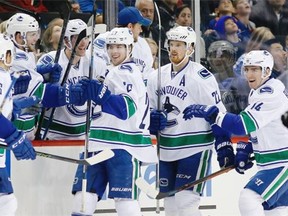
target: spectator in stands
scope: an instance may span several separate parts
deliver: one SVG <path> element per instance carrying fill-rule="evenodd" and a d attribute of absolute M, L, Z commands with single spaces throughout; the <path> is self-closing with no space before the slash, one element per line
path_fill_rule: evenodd
<path fill-rule="evenodd" d="M 153 39 L 149 38 L 145 38 L 145 39 L 147 42 L 151 50 L 152 55 L 153 59 L 153 66 L 152 64 L 153 69 L 157 69 L 158 67 L 158 57 L 157 59 L 158 51 L 158 46 L 157 44 Z"/>
<path fill-rule="evenodd" d="M 257 3 L 252 7 L 252 11 L 249 19 L 255 23 L 257 27 L 263 26 L 268 27 L 275 36 L 279 35 L 278 36 L 282 35 L 282 37 L 283 37 L 288 34 L 288 7 L 287 2 L 285 5 L 285 0 L 260 0 L 262 1 L 257 1 Z"/>
<path fill-rule="evenodd" d="M 1 34 L 5 34 L 6 32 L 6 26 L 7 20 L 3 21 L 0 23 L 0 32 Z"/>
<path fill-rule="evenodd" d="M 279 39 L 275 38 L 268 40 L 262 44 L 261 49 L 268 50 L 272 55 L 274 59 L 274 64 L 273 69 L 271 75 L 271 77 L 276 78 L 278 78 L 283 72 L 287 70 L 287 52 L 285 51 L 284 50 L 282 45 Z"/>
<path fill-rule="evenodd" d="M 245 47 L 245 43 L 243 43 L 242 38 L 238 37 L 239 29 L 237 25 L 237 21 L 234 17 L 230 16 L 222 16 L 217 22 L 215 26 L 215 29 L 218 35 L 219 39 L 224 40 L 226 40 L 233 44 L 234 47 L 237 47 L 236 56 L 238 58 L 244 53 Z"/>
<path fill-rule="evenodd" d="M 231 0 L 218 0 L 217 2 L 216 0 L 216 4 L 215 13 L 217 14 L 216 18 L 210 21 L 208 26 L 208 30 L 204 33 L 206 34 L 208 34 L 212 33 L 218 20 L 223 16 L 232 16 L 235 10 L 234 8 Z"/>
<path fill-rule="evenodd" d="M 192 22 L 193 22 L 192 18 L 192 14 L 191 9 L 189 6 L 189 5 L 184 4 L 176 8 L 175 13 L 175 22 L 176 22 L 175 26 L 188 26 L 192 27 Z"/>
<path fill-rule="evenodd" d="M 159 39 L 159 31 L 158 18 L 156 18 L 155 14 L 155 10 L 153 0 L 136 0 L 135 5 L 136 8 L 140 11 L 143 16 L 144 17 L 149 19 L 153 22 L 148 26 L 143 26 L 142 24 L 142 31 L 141 36 L 147 38 L 151 38 L 158 43 Z M 170 62 L 169 60 L 168 53 L 165 47 L 164 48 L 164 44 L 166 40 L 166 33 L 163 27 L 161 27 L 161 35 L 160 33 L 161 39 L 161 66 Z"/>
<path fill-rule="evenodd" d="M 251 36 L 246 46 L 245 53 L 241 56 L 238 59 L 233 68 L 235 74 L 236 74 L 239 76 L 241 76 L 241 72 L 243 63 L 243 60 L 245 56 L 245 54 L 253 50 L 259 50 L 262 45 L 265 41 L 269 40 L 275 37 L 268 27 L 259 27 L 255 29 L 251 35 Z"/>
<path fill-rule="evenodd" d="M 249 40 L 250 37 L 252 32 L 256 27 L 255 22 L 254 24 L 251 20 L 250 22 L 251 6 L 248 1 L 249 0 L 236 0 L 232 3 L 234 4 L 235 12 L 235 17 L 238 21 L 237 24 L 240 31 L 241 37 L 242 35 L 243 40 Z"/>
<path fill-rule="evenodd" d="M 55 50 L 57 50 L 63 24 L 63 19 L 59 18 L 55 18 L 49 23 L 47 28 L 44 32 L 42 36 L 42 40 L 44 47 L 45 45 L 44 50 L 45 52 L 49 52 Z"/>
<path fill-rule="evenodd" d="M 14 7 L 18 7 L 21 9 L 25 9 L 29 11 L 37 13 L 48 12 L 47 8 L 45 7 L 44 2 L 46 0 L 40 0 L 36 1 L 30 0 L 6 0 L 5 2 L 9 3 L 10 4 L 16 6 Z M 7 6 L 3 6 L 6 4 L 2 5 L 1 4 L 0 10 L 1 14 L 2 12 L 21 11 L 14 8 Z"/>
<path fill-rule="evenodd" d="M 175 23 L 175 10 L 177 6 L 178 0 L 158 0 L 157 3 L 158 6 L 161 19 L 161 23 L 163 27 L 165 32 L 167 32 L 172 28 L 174 27 Z"/>

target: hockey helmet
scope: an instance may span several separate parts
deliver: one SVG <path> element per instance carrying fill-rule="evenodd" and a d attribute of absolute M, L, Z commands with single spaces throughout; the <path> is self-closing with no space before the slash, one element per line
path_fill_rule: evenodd
<path fill-rule="evenodd" d="M 7 21 L 6 26 L 6 31 L 10 38 L 15 42 L 15 35 L 17 32 L 21 32 L 20 33 L 25 42 L 25 46 L 27 43 L 26 38 L 27 32 L 29 32 L 38 31 L 40 36 L 40 30 L 39 25 L 36 19 L 33 17 L 27 14 L 23 13 L 17 13 L 14 15 Z"/>
<path fill-rule="evenodd" d="M 0 60 L 3 61 L 6 66 L 11 66 L 12 64 L 15 52 L 15 48 L 13 43 L 6 35 L 0 34 Z M 7 62 L 7 56 L 8 52 L 11 56 L 11 61 L 9 62 Z"/>
<path fill-rule="evenodd" d="M 87 25 L 83 20 L 79 19 L 72 19 L 71 21 L 70 19 L 67 25 L 65 33 L 65 37 L 68 37 L 69 40 L 71 40 L 71 36 L 75 35 L 79 35 L 81 31 L 87 28 Z"/>
<path fill-rule="evenodd" d="M 244 58 L 243 65 L 243 71 L 245 66 L 260 66 L 262 69 L 262 78 L 269 77 L 271 74 L 274 64 L 274 60 L 272 55 L 266 50 L 256 50 L 248 52 Z M 266 74 L 266 69 L 268 68 L 270 69 L 270 73 L 268 74 Z"/>
<path fill-rule="evenodd" d="M 111 30 L 109 34 L 107 35 L 106 40 L 106 45 L 111 44 L 124 44 L 127 46 L 133 44 L 134 40 L 133 35 L 131 30 L 125 27 L 118 27 L 120 28 L 115 28 Z"/>
<path fill-rule="evenodd" d="M 195 46 L 196 40 L 196 34 L 192 27 L 189 27 L 179 26 L 167 32 L 167 35 L 168 41 L 172 40 L 185 42 L 187 46 L 187 47 L 191 47 L 190 46 L 193 42 Z"/>

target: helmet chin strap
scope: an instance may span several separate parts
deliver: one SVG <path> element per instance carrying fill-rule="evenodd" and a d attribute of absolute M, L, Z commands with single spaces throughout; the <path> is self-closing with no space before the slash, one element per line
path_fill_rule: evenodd
<path fill-rule="evenodd" d="M 181 63 L 176 64 L 172 62 L 173 66 L 177 67 L 183 63 L 186 59 L 187 58 L 189 58 L 194 52 L 194 48 L 192 51 L 188 56 L 189 49 L 188 51 L 188 47 L 187 45 L 186 52 L 184 58 L 179 62 Z"/>

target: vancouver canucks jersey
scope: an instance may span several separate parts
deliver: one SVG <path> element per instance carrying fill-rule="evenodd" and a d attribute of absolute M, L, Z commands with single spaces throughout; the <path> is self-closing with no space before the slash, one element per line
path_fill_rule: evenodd
<path fill-rule="evenodd" d="M 9 73 L 2 68 L 0 68 L 0 105 L 2 105 L 4 99 L 6 94 L 9 89 L 11 82 L 11 78 Z M 11 91 L 1 111 L 3 115 L 7 118 L 9 118 L 9 116 L 11 116 L 13 104 L 12 97 L 12 91 Z M 0 148 L 0 168 L 6 167 L 5 166 L 6 154 L 4 149 Z M 2 127 L 1 130 L 5 130 L 6 129 L 1 126 L 0 127 Z M 0 143 L 4 141 L 0 139 Z"/>
<path fill-rule="evenodd" d="M 284 127 L 281 121 L 281 115 L 288 110 L 288 95 L 282 82 L 276 79 L 270 79 L 256 90 L 251 90 L 248 101 L 249 105 L 241 114 L 241 116 L 246 132 L 251 134 L 251 140 L 252 140 L 255 157 L 257 164 L 260 169 L 268 169 L 288 165 L 288 133 L 287 128 Z"/>
<path fill-rule="evenodd" d="M 42 99 L 44 94 L 45 89 L 45 85 L 43 85 L 43 79 L 41 75 L 36 71 L 36 64 L 34 55 L 23 51 L 18 48 L 16 48 L 16 52 L 12 66 L 10 70 L 12 73 L 21 71 L 22 75 L 27 75 L 31 76 L 31 78 L 27 92 L 13 96 L 13 97 L 18 98 L 25 96 L 29 96 L 36 95 L 37 97 Z M 33 115 L 24 114 L 24 115 L 19 116 L 17 120 L 14 123 L 19 130 L 23 130 L 27 135 L 28 139 L 34 139 L 35 120 L 35 116 Z"/>
<path fill-rule="evenodd" d="M 51 140 L 64 139 L 84 139 L 86 125 L 87 107 L 86 103 L 81 106 L 72 105 L 72 104 L 60 107 L 57 107 L 53 116 L 53 121 L 50 126 L 49 132 L 46 137 Z M 67 79 L 65 83 L 70 84 L 74 84 L 84 77 L 89 78 L 89 70 L 90 60 L 87 55 L 83 56 L 77 64 L 72 66 L 69 72 Z M 62 83 L 69 60 L 66 55 L 63 48 L 61 51 L 58 63 L 61 65 L 62 69 L 61 77 L 58 84 Z M 53 64 L 55 59 L 56 51 L 52 51 L 44 55 L 38 60 L 37 65 L 44 65 Z M 94 70 L 93 74 L 97 73 L 96 71 L 106 71 L 106 65 L 103 60 L 98 57 L 94 57 Z M 45 114 L 44 122 L 43 123 L 42 132 L 46 131 L 45 130 L 45 126 L 48 122 L 52 109 L 49 109 Z"/>
<path fill-rule="evenodd" d="M 101 106 L 95 106 L 93 113 L 93 119 L 91 123 L 89 141 L 89 151 L 95 151 L 102 150 L 106 148 L 113 149 L 125 149 L 132 155 L 139 160 L 143 162 L 157 162 L 157 157 L 156 152 L 152 144 L 148 128 L 150 120 L 149 103 L 147 93 L 140 71 L 134 62 L 127 62 L 115 67 L 113 67 L 107 74 L 105 78 L 105 82 L 112 94 L 121 95 L 125 98 L 126 106 L 122 108 L 127 110 L 129 117 L 125 120 L 122 120 L 110 114 L 101 111 Z"/>
<path fill-rule="evenodd" d="M 160 132 L 160 159 L 164 161 L 173 161 L 188 157 L 198 152 L 208 149 L 212 149 L 214 141 L 214 137 L 210 125 L 203 118 L 193 118 L 187 122 L 183 118 L 183 112 L 186 107 L 192 104 L 197 104 L 216 105 L 220 110 L 225 111 L 225 107 L 222 103 L 219 89 L 215 77 L 205 68 L 201 65 L 195 62 L 189 61 L 184 68 L 177 73 L 172 70 L 172 63 L 161 67 L 161 87 L 158 91 L 158 74 L 156 71 L 149 76 L 147 85 L 151 108 L 165 110 L 167 113 L 168 122 L 166 128 Z M 158 96 L 160 98 L 161 108 L 157 107 Z"/>

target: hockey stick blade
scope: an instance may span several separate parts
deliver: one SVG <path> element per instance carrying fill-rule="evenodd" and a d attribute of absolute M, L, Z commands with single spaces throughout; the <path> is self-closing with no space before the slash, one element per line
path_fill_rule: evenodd
<path fill-rule="evenodd" d="M 85 159 L 75 159 L 61 156 L 43 152 L 35 151 L 36 155 L 39 156 L 47 158 L 54 159 L 67 162 L 73 163 L 81 165 L 88 165 L 86 166 L 94 165 L 101 162 L 106 160 L 114 156 L 114 154 L 112 150 L 107 149 L 102 151 L 96 155 L 92 157 Z M 8 149 L 8 146 L 3 144 L 0 144 L 0 148 Z"/>
<path fill-rule="evenodd" d="M 194 186 L 204 182 L 220 175 L 228 172 L 234 169 L 235 169 L 236 166 L 235 165 L 231 165 L 227 167 L 217 171 L 209 175 L 202 178 L 186 184 L 177 188 L 174 190 L 167 192 L 159 192 L 150 185 L 142 178 L 141 177 L 136 180 L 136 185 L 145 193 L 149 196 L 158 200 L 167 197 L 172 196 L 179 192 L 190 188 Z M 252 157 L 251 156 L 250 161 L 252 161 L 256 158 Z"/>

